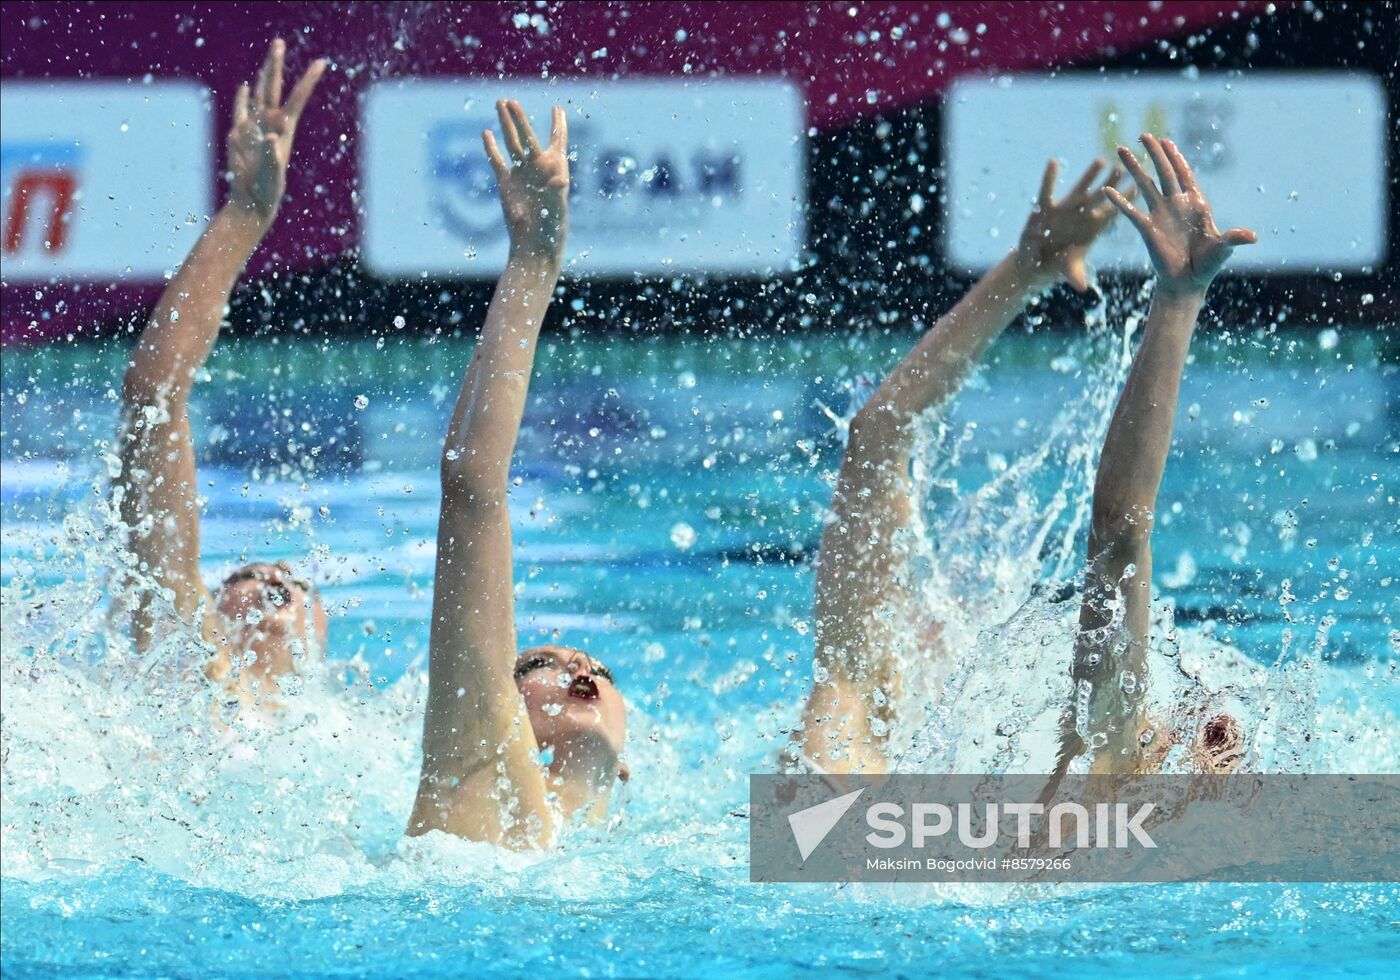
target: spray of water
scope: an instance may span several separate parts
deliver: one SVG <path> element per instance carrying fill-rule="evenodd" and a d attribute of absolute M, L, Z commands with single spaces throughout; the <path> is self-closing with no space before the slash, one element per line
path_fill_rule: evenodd
<path fill-rule="evenodd" d="M 71 505 L 62 521 L 27 526 L 26 560 L 8 568 L 0 652 L 4 723 L 1 731 L 4 876 L 34 879 L 138 865 L 196 885 L 249 895 L 311 898 L 367 888 L 397 891 L 439 881 L 516 899 L 633 896 L 690 875 L 727 883 L 743 869 L 747 845 L 742 810 L 748 773 L 771 765 L 779 731 L 795 722 L 796 704 L 788 697 L 754 719 L 690 720 L 654 703 L 632 705 L 630 765 L 640 777 L 623 791 L 610 829 L 572 831 L 566 854 L 518 855 L 440 835 L 406 841 L 401 835 L 415 786 L 426 677 L 417 669 L 384 683 L 361 661 L 326 661 L 289 684 L 275 722 L 230 707 L 200 670 L 207 653 L 197 636 L 167 609 L 158 644 L 138 656 L 121 619 L 138 591 L 156 588 L 121 546 L 125 535 L 105 499 L 113 460 L 94 453 L 99 473 L 86 504 Z M 1100 308 L 1065 359 L 1082 367 L 1083 396 L 1058 406 L 1047 436 L 1016 455 L 974 468 L 978 431 L 947 414 L 929 418 L 917 474 L 919 520 L 907 536 L 913 586 L 899 613 L 941 623 L 941 657 L 914 646 L 896 652 L 904 679 L 895 741 L 903 770 L 1043 771 L 1068 693 L 1067 671 L 1077 610 L 1075 595 L 1097 449 L 1128 364 L 1135 314 Z M 1394 718 L 1360 691 L 1346 692 L 1321 660 L 1328 624 L 1314 634 L 1301 624 L 1278 655 L 1245 657 L 1201 632 L 1178 627 L 1167 605 L 1158 614 L 1145 693 L 1156 715 L 1184 726 L 1201 705 L 1228 705 L 1251 733 L 1248 767 L 1261 771 L 1369 771 L 1394 765 Z M 715 683 L 756 683 L 742 671 Z"/>

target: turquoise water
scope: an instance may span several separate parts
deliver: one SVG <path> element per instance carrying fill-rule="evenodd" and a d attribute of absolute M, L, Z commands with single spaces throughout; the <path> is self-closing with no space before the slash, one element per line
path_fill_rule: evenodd
<path fill-rule="evenodd" d="M 785 976 L 810 968 L 846 973 L 1265 975 L 1380 974 L 1399 954 L 1400 888 L 1381 885 L 763 887 L 747 882 L 746 776 L 766 769 L 809 684 L 812 554 L 840 448 L 822 404 L 840 410 L 852 374 L 885 369 L 913 340 L 908 331 L 754 340 L 557 337 L 546 342 L 522 436 L 514 504 L 522 640 L 554 631 L 608 660 L 631 707 L 628 757 L 634 776 L 607 831 L 577 831 L 546 855 L 512 855 L 449 838 L 401 839 L 415 781 L 441 434 L 470 346 L 390 333 L 386 341 L 236 340 L 219 347 L 196 399 L 208 578 L 249 556 L 310 562 L 332 612 L 329 666 L 292 694 L 284 725 L 227 739 L 209 725 L 209 696 L 167 680 L 195 651 L 178 636 L 143 663 L 103 635 L 112 536 L 98 508 L 121 356 L 116 346 L 6 353 L 3 382 L 3 965 L 6 975 L 515 975 L 540 969 L 581 976 Z M 1159 594 L 1173 601 L 1183 649 L 1208 661 L 1233 648 L 1283 681 L 1263 691 L 1296 724 L 1256 766 L 1395 772 L 1398 530 L 1397 374 L 1391 353 L 1348 331 L 1212 334 L 1205 329 L 1187 376 L 1155 545 Z M 969 593 L 998 595 L 966 603 L 971 637 L 964 667 L 1001 690 L 1026 678 L 1002 657 L 1016 633 L 1053 631 L 1043 584 L 1071 575 L 1096 437 L 1122 368 L 1123 340 L 1110 331 L 1090 340 L 1059 334 L 1008 337 L 930 440 L 927 520 L 937 556 L 965 549 Z M 937 738 L 955 744 L 976 720 L 1006 708 L 980 693 L 954 706 Z M 1034 745 L 963 746 L 956 759 L 1023 760 Z"/>

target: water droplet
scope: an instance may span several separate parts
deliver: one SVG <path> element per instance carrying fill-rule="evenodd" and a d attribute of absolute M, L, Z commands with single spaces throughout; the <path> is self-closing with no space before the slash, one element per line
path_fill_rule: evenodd
<path fill-rule="evenodd" d="M 689 550 L 696 542 L 696 532 L 690 525 L 684 522 L 677 522 L 670 530 L 670 540 L 675 547 L 681 550 Z"/>

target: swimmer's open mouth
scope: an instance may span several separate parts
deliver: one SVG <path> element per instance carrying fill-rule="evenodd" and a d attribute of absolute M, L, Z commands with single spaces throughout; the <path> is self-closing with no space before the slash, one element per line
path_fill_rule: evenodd
<path fill-rule="evenodd" d="M 567 692 L 570 697 L 588 700 L 592 700 L 598 697 L 598 687 L 591 677 L 580 675 L 575 677 L 569 686 Z"/>

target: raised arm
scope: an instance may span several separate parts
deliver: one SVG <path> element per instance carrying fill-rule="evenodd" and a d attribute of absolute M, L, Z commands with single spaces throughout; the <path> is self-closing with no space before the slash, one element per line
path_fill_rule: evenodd
<path fill-rule="evenodd" d="M 554 827 L 536 741 L 513 674 L 516 650 L 512 551 L 507 482 L 542 323 L 560 273 L 566 233 L 569 178 L 566 117 L 556 106 L 550 143 L 541 147 L 518 102 L 498 102 L 500 123 L 513 166 L 506 164 L 489 130 L 482 138 L 496 176 L 511 244 L 507 265 L 498 282 L 476 350 L 462 386 L 446 439 L 441 465 L 442 491 L 430 641 L 430 680 L 423 743 L 423 769 L 409 834 L 439 829 L 470 838 L 519 847 L 539 846 L 550 839 Z"/>
<path fill-rule="evenodd" d="M 1235 247 L 1257 241 L 1255 233 L 1240 227 L 1221 233 L 1189 165 L 1172 142 L 1144 134 L 1142 139 L 1161 179 L 1158 187 L 1128 147 L 1118 151 L 1141 193 L 1144 212 L 1110 189 L 1109 198 L 1133 223 L 1146 243 L 1157 278 L 1143 337 L 1105 437 L 1094 492 L 1086 582 L 1073 670 L 1075 700 L 1062 733 L 1059 769 L 1097 742 L 1096 766 L 1111 771 L 1136 771 L 1153 736 L 1141 711 L 1141 696 L 1146 684 L 1152 561 L 1150 542 L 1157 496 L 1171 442 L 1180 382 L 1194 326 L 1209 285 Z"/>
<path fill-rule="evenodd" d="M 122 386 L 122 419 L 119 437 L 122 471 L 117 483 L 122 519 L 131 529 L 130 548 L 149 576 L 173 593 L 175 608 L 182 617 L 192 617 L 209 596 L 199 574 L 199 503 L 196 492 L 195 460 L 187 409 L 191 389 L 217 337 L 233 285 L 275 217 L 285 190 L 285 176 L 297 122 L 325 68 L 324 61 L 315 61 L 282 104 L 284 41 L 274 40 L 251 94 L 246 83 L 237 92 L 233 124 L 228 137 L 228 164 L 232 179 L 228 200 L 213 218 L 160 298 L 131 355 Z M 137 610 L 137 645 L 143 649 L 151 640 L 150 596 L 143 597 Z"/>
<path fill-rule="evenodd" d="M 990 345 L 1019 314 L 1030 296 L 1062 277 L 1080 292 L 1088 289 L 1085 253 L 1116 213 L 1103 192 L 1123 177 L 1117 167 L 1097 190 L 1093 184 L 1104 165 L 1100 160 L 1091 165 L 1061 201 L 1053 200 L 1058 166 L 1052 159 L 1045 169 L 1038 198 L 1015 250 L 990 271 L 915 346 L 853 419 L 828 522 L 822 537 L 816 589 L 816 677 L 804 720 L 808 754 L 821 751 L 830 762 L 829 748 L 835 745 L 852 746 L 851 765 L 877 766 L 883 758 L 871 733 L 870 699 L 888 676 L 895 637 L 876 613 L 900 587 L 896 579 L 901 564 L 894 553 L 895 532 L 908 522 L 911 487 L 909 469 L 917 418 L 956 392 Z"/>

